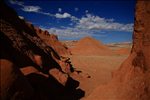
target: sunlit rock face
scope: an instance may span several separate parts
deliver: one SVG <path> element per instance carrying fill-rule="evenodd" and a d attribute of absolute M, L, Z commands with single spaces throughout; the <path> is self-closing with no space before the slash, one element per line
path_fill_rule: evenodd
<path fill-rule="evenodd" d="M 55 34 L 49 33 L 49 32 L 45 30 L 46 31 L 39 29 L 41 28 L 35 27 L 34 28 L 38 36 L 48 45 L 52 47 L 55 51 L 57 53 L 60 55 L 64 55 L 62 56 L 66 55 L 70 55 L 71 54 L 69 50 L 64 44 L 59 41 L 57 36 Z"/>
<path fill-rule="evenodd" d="M 128 58 L 124 61 L 119 69 L 112 74 L 113 78 L 112 80 L 108 85 L 100 86 L 86 99 L 91 100 L 149 100 L 150 98 L 150 27 L 150 1 L 146 0 L 138 0 L 136 5 L 135 12 L 134 32 L 133 33 L 133 44 L 132 48 L 131 53 Z"/>

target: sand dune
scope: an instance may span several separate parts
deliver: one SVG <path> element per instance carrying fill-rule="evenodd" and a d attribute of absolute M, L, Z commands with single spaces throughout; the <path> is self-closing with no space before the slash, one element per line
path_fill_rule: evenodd
<path fill-rule="evenodd" d="M 71 49 L 72 54 L 79 55 L 111 55 L 112 53 L 112 52 L 109 48 L 105 46 L 99 41 L 94 39 L 95 38 L 89 37 L 85 37 L 83 38 L 77 42 L 75 46 L 72 48 Z"/>

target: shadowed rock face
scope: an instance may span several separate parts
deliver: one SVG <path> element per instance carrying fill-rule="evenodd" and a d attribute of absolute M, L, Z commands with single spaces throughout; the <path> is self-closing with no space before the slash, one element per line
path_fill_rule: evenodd
<path fill-rule="evenodd" d="M 1 65 L 0 66 L 1 76 L 0 80 L 1 84 L 0 89 L 1 89 L 0 93 L 1 93 L 0 95 L 2 100 L 28 100 L 32 99 L 33 95 L 34 95 L 33 93 L 33 89 L 29 83 L 28 83 L 27 79 L 25 79 L 23 75 L 19 70 L 11 61 L 3 59 L 1 59 L 0 62 Z"/>
<path fill-rule="evenodd" d="M 113 78 L 111 82 L 107 85 L 101 86 L 94 91 L 87 99 L 90 100 L 149 100 L 150 98 L 150 27 L 150 1 L 146 0 L 138 0 L 136 5 L 135 20 L 134 24 L 133 41 L 133 45 L 131 53 L 129 57 L 123 62 L 121 66 L 117 71 L 113 73 Z"/>
<path fill-rule="evenodd" d="M 29 26 L 25 21 L 20 19 L 14 10 L 10 8 L 1 0 L 0 3 L 0 8 L 1 6 L 0 13 L 1 17 L 0 18 L 0 54 L 0 66 L 1 70 L 0 74 L 1 82 L 2 83 L 0 87 L 1 91 L 0 93 L 2 100 L 56 100 L 60 100 L 61 98 L 64 100 L 77 100 L 83 96 L 84 96 L 84 91 L 76 88 L 79 86 L 79 82 L 76 81 L 72 79 L 69 75 L 71 65 L 70 62 L 64 61 L 62 59 L 55 51 L 51 46 L 44 42 L 44 40 L 39 37 L 36 32 L 33 25 Z M 51 37 L 53 41 L 59 41 L 55 37 Z M 66 68 L 66 66 L 68 70 L 62 70 Z M 48 34 L 47 32 L 46 35 Z M 63 62 L 63 67 L 62 65 Z M 59 75 L 56 74 L 58 73 Z"/>

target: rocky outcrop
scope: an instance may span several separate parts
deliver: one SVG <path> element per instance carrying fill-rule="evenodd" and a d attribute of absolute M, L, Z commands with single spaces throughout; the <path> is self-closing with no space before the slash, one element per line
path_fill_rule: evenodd
<path fill-rule="evenodd" d="M 85 37 L 78 41 L 74 47 L 72 48 L 71 49 L 71 53 L 77 55 L 112 55 L 112 51 L 107 47 L 105 46 L 101 43 L 100 42 L 100 41 L 94 39 L 94 38 L 87 36 L 89 37 Z"/>
<path fill-rule="evenodd" d="M 39 27 L 34 27 L 35 30 L 37 34 L 46 44 L 50 46 L 60 55 L 70 55 L 71 54 L 68 48 L 59 41 L 57 36 L 53 34 L 51 34 L 47 31 L 44 31 L 38 28 Z"/>
<path fill-rule="evenodd" d="M 0 66 L 1 75 L 0 73 L 1 77 L 0 79 L 1 85 L 0 91 L 1 95 L 0 93 L 1 100 L 28 100 L 32 99 L 34 94 L 32 93 L 34 93 L 33 89 L 29 83 L 28 84 L 27 78 L 26 80 L 21 72 L 20 72 L 18 67 L 14 65 L 11 61 L 3 59 L 2 60 L 1 58 L 0 63 L 1 68 Z"/>
<path fill-rule="evenodd" d="M 136 6 L 135 19 L 133 37 L 133 45 L 131 53 L 129 57 L 123 62 L 121 66 L 117 71 L 113 73 L 113 78 L 111 82 L 107 85 L 101 86 L 94 91 L 87 99 L 90 100 L 149 100 L 150 98 L 150 53 L 150 27 L 149 29 L 150 23 L 150 1 L 146 0 L 138 0 Z"/>
<path fill-rule="evenodd" d="M 0 41 L 1 39 L 0 46 L 1 50 L 0 54 L 1 66 L 0 65 L 1 71 L 1 84 L 0 88 L 2 92 L 0 92 L 0 93 L 2 100 L 50 100 L 50 99 L 54 100 L 58 100 L 62 99 L 67 100 L 72 100 L 73 96 L 77 100 L 84 95 L 84 91 L 77 89 L 77 88 L 79 84 L 80 83 L 72 79 L 69 75 L 69 73 L 73 72 L 71 70 L 71 64 L 68 60 L 64 60 L 69 58 L 63 57 L 62 57 L 58 54 L 55 51 L 55 50 L 42 39 L 38 35 L 32 25 L 31 26 L 27 25 L 25 21 L 20 19 L 19 18 L 15 11 L 9 7 L 1 0 L 0 3 L 1 8 L 0 11 Z M 58 39 L 55 38 L 57 37 L 52 37 L 52 41 L 57 41 L 58 44 Z M 74 84 L 77 84 L 76 87 L 74 87 Z M 68 70 L 64 70 L 66 67 Z"/>

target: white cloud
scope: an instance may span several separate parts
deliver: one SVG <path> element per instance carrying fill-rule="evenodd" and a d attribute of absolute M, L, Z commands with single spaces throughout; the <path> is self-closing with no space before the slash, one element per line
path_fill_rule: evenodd
<path fill-rule="evenodd" d="M 22 9 L 23 11 L 28 12 L 39 12 L 41 8 L 38 6 L 24 6 Z"/>
<path fill-rule="evenodd" d="M 86 17 L 82 17 L 77 24 L 76 28 L 77 27 L 82 29 L 93 30 L 106 30 L 119 31 L 123 31 L 130 32 L 133 30 L 133 26 L 132 22 L 131 24 L 123 24 L 115 22 L 114 23 L 114 19 L 108 19 L 97 16 L 91 15 L 92 14 L 87 14 Z"/>
<path fill-rule="evenodd" d="M 54 17 L 56 16 L 54 15 L 53 14 L 41 11 L 37 11 L 39 12 L 35 12 L 37 13 L 49 16 Z"/>
<path fill-rule="evenodd" d="M 35 6 L 29 5 L 30 6 L 24 5 L 24 2 L 22 2 L 15 0 L 10 0 L 11 5 L 12 4 L 15 4 L 21 6 L 22 8 L 21 9 L 26 12 L 40 12 L 40 8 L 41 9 L 39 6 Z"/>
<path fill-rule="evenodd" d="M 58 8 L 58 12 L 62 12 L 62 9 L 60 8 Z"/>
<path fill-rule="evenodd" d="M 79 22 L 79 18 L 75 17 L 76 16 L 71 16 L 71 20 L 76 23 L 78 20 Z"/>
<path fill-rule="evenodd" d="M 17 16 L 21 19 L 24 19 L 24 17 L 22 16 Z"/>
<path fill-rule="evenodd" d="M 61 13 L 56 13 L 55 17 L 58 18 L 70 18 L 72 16 L 70 14 L 65 12 L 66 13 L 60 14 Z"/>
<path fill-rule="evenodd" d="M 85 13 L 88 13 L 90 11 L 86 10 Z"/>
<path fill-rule="evenodd" d="M 92 36 L 94 33 L 94 31 L 90 30 L 79 29 L 74 27 L 73 28 L 67 27 L 62 26 L 61 28 L 44 28 L 42 27 L 43 30 L 46 30 L 50 33 L 56 34 L 58 37 L 64 39 L 62 38 L 66 38 L 71 39 L 69 38 L 76 39 L 74 38 L 78 39 L 86 36 Z M 98 36 L 103 37 L 107 36 L 108 35 L 104 35 L 98 34 Z M 100 30 L 99 33 L 102 33 Z"/>
<path fill-rule="evenodd" d="M 51 15 L 51 16 L 55 16 L 57 18 L 61 19 L 70 18 L 71 20 L 71 21 L 75 22 L 79 20 L 77 17 L 73 16 L 70 14 L 66 12 L 62 14 L 60 13 L 56 13 L 55 15 Z"/>
<path fill-rule="evenodd" d="M 71 26 L 73 26 L 73 23 L 68 24 Z"/>
<path fill-rule="evenodd" d="M 55 17 L 61 19 L 69 18 L 73 21 L 77 21 L 79 19 L 77 17 L 73 16 L 70 14 L 66 12 L 62 14 L 60 13 L 53 14 L 45 12 L 43 12 L 41 7 L 37 6 L 33 6 L 29 5 L 29 6 L 23 4 L 25 3 L 17 1 L 10 0 L 11 5 L 12 4 L 15 4 L 21 6 L 22 8 L 21 9 L 26 12 L 33 12 L 45 15 L 52 17 Z M 58 8 L 58 12 L 62 12 L 62 8 Z"/>
<path fill-rule="evenodd" d="M 80 8 L 75 8 L 75 11 L 78 11 L 79 9 Z"/>
<path fill-rule="evenodd" d="M 51 28 L 47 29 L 49 28 L 43 28 L 42 26 L 42 29 L 49 31 L 51 33 L 58 35 L 60 37 L 67 38 L 65 37 L 70 38 L 78 38 L 83 37 L 91 34 L 88 33 L 90 32 L 88 32 L 85 30 L 79 30 L 76 28 L 65 27 L 57 28 Z"/>
<path fill-rule="evenodd" d="M 23 6 L 24 3 L 20 1 L 12 0 L 8 1 L 12 4 L 14 4 L 18 5 Z"/>
<path fill-rule="evenodd" d="M 49 32 L 54 33 L 61 37 L 81 37 L 94 34 L 95 32 L 99 32 L 97 33 L 107 30 L 114 31 L 118 31 L 131 32 L 133 29 L 133 24 L 131 23 L 125 24 L 117 22 L 112 18 L 111 19 L 107 19 L 102 17 L 89 14 L 88 15 L 89 11 L 88 10 L 84 11 L 86 12 L 86 16 L 84 16 L 80 18 L 78 18 L 66 12 L 62 14 L 60 13 L 53 14 L 41 11 L 43 9 L 38 6 L 28 6 L 23 4 L 25 3 L 21 2 L 9 0 L 11 4 L 15 4 L 21 6 L 23 11 L 29 12 L 33 12 L 45 15 L 52 17 L 57 17 L 55 18 L 61 19 L 70 18 L 72 22 L 68 25 L 70 25 L 70 27 L 52 28 L 48 29 L 46 28 Z M 62 12 L 62 9 L 60 8 L 58 8 L 58 12 Z M 76 11 L 80 9 L 76 8 L 75 7 Z M 44 29 L 43 27 L 42 29 Z"/>
<path fill-rule="evenodd" d="M 104 18 L 97 16 L 93 16 L 95 15 L 88 14 L 85 16 L 80 18 L 80 19 L 75 17 L 70 15 L 71 14 L 67 15 L 62 14 L 61 17 L 60 16 L 59 14 L 59 18 L 67 18 L 65 17 L 73 19 L 72 18 L 74 17 L 76 20 L 74 24 L 72 23 L 70 23 L 71 27 L 66 27 L 62 26 L 61 28 L 44 28 L 47 30 L 51 33 L 53 33 L 57 35 L 62 38 L 80 38 L 86 36 L 91 36 L 96 35 L 101 36 L 103 37 L 108 35 L 106 35 L 104 33 L 107 30 L 113 31 L 117 31 L 130 32 L 133 30 L 133 26 L 132 22 L 131 24 L 123 24 L 116 22 L 115 22 L 113 18 L 109 19 Z M 103 33 L 103 34 L 101 34 L 99 33 Z M 97 33 L 98 33 L 98 34 L 94 34 Z"/>

